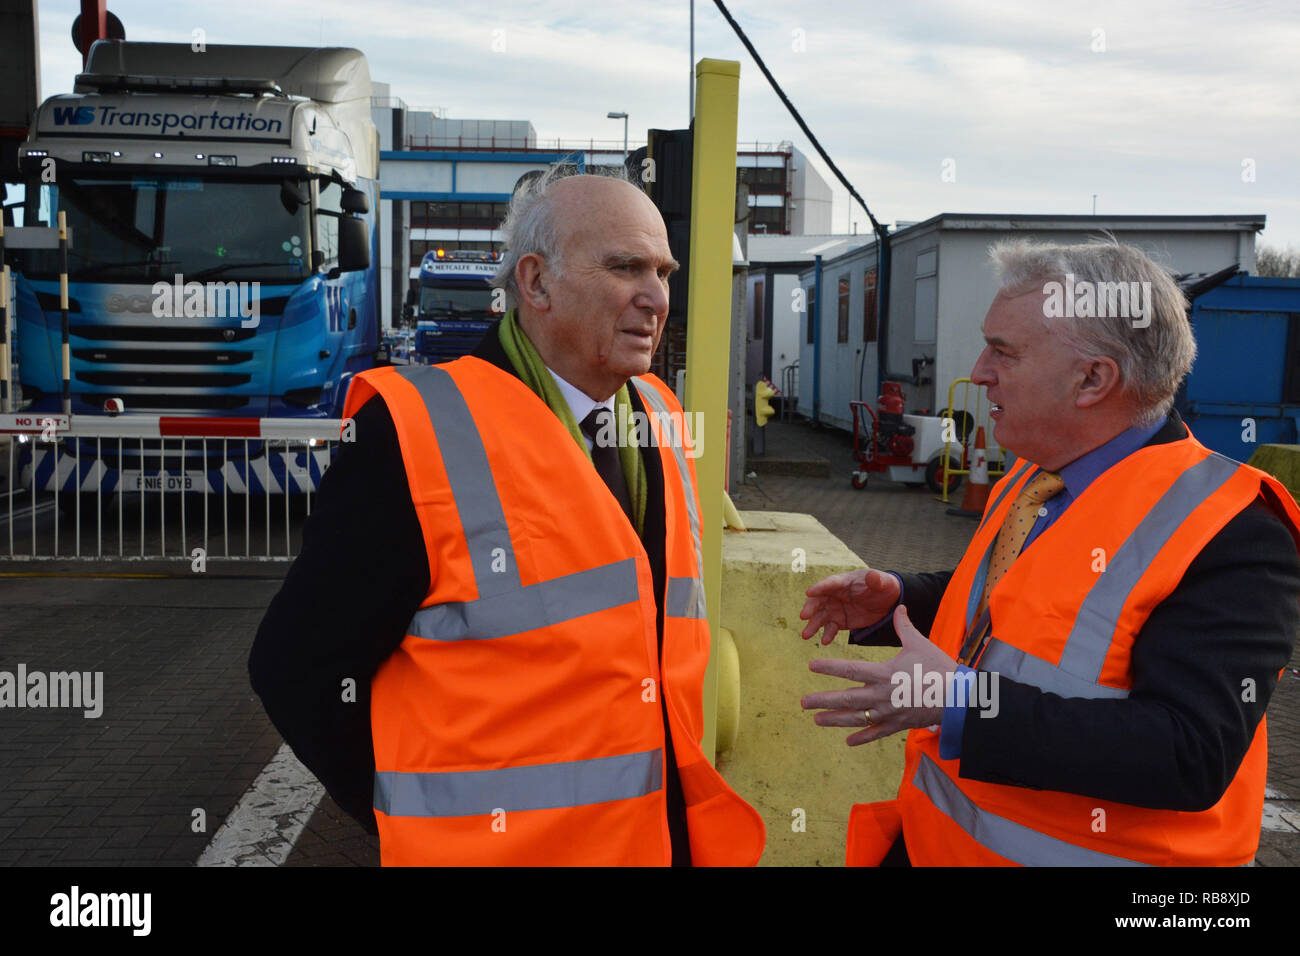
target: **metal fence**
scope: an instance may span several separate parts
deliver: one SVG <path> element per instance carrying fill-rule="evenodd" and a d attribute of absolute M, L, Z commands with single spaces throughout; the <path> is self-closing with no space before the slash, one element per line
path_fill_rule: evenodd
<path fill-rule="evenodd" d="M 408 150 L 444 150 L 486 152 L 504 151 L 525 153 L 530 152 L 548 153 L 563 152 L 600 152 L 623 153 L 625 146 L 623 139 L 597 140 L 593 139 L 583 140 L 540 140 L 535 137 L 492 137 L 406 134 L 405 145 Z M 647 144 L 641 141 L 629 140 L 626 147 L 631 152 Z"/>
<path fill-rule="evenodd" d="M 301 546 L 301 525 L 312 510 L 313 498 L 340 440 L 340 420 L 166 418 L 153 416 L 96 417 L 28 414 L 0 415 L 0 559 L 82 559 L 292 560 Z"/>
<path fill-rule="evenodd" d="M 782 394 L 781 417 L 782 422 L 787 423 L 793 421 L 797 400 L 799 363 L 797 361 L 782 368 L 781 373 L 781 390 Z"/>
<path fill-rule="evenodd" d="M 951 477 L 969 475 L 976 439 L 980 429 L 984 430 L 990 481 L 1000 478 L 1015 459 L 1010 453 L 995 444 L 990 416 L 991 406 L 984 386 L 975 385 L 969 377 L 958 377 L 949 386 L 947 407 L 939 412 L 945 421 L 951 420 L 953 424 L 951 435 L 945 437 L 943 468 L 941 478 L 941 500 L 948 503 Z M 952 462 L 958 462 L 961 467 L 952 467 Z"/>

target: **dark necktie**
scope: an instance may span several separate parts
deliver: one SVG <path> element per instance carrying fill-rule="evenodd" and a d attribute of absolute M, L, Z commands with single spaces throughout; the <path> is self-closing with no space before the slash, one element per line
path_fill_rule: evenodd
<path fill-rule="evenodd" d="M 601 438 L 606 442 L 616 434 L 613 424 L 614 414 L 605 406 L 597 406 L 580 424 L 581 431 L 592 443 L 591 452 L 592 460 L 599 475 L 619 503 L 627 517 L 632 521 L 632 509 L 626 480 L 621 464 L 617 442 L 603 444 Z"/>

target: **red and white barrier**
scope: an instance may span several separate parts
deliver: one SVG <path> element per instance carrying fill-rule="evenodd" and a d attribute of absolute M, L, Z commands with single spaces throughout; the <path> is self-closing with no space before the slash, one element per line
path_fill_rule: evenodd
<path fill-rule="evenodd" d="M 174 437 L 288 440 L 338 440 L 342 423 L 339 419 L 241 418 L 128 415 L 115 416 L 83 415 L 72 416 L 55 413 L 20 413 L 0 415 L 0 434 L 40 434 L 53 425 L 56 434 L 62 437 L 130 439 Z"/>

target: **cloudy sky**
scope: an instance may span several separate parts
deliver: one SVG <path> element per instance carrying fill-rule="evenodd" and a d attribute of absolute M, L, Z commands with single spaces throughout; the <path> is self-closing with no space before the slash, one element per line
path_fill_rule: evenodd
<path fill-rule="evenodd" d="M 1068 0 L 888 0 L 730 0 L 727 5 L 830 154 L 883 222 L 924 219 L 940 212 L 1085 213 L 1114 214 L 1266 214 L 1262 244 L 1300 247 L 1300 4 L 1195 0 L 1085 3 Z M 622 140 L 622 122 L 604 118 L 608 111 L 628 111 L 633 141 L 651 127 L 676 128 L 688 123 L 689 0 L 615 0 L 606 4 L 560 0 L 461 2 L 385 0 L 208 0 L 109 0 L 132 40 L 187 42 L 201 28 L 208 42 L 351 45 L 366 52 L 373 75 L 414 108 L 439 108 L 451 118 L 528 119 L 541 140 Z M 696 0 L 695 54 L 741 62 L 739 135 L 743 141 L 790 141 L 810 156 L 812 149 L 710 0 Z M 40 0 L 42 96 L 69 91 L 80 60 L 70 41 L 72 0 Z M 866 217 L 816 158 L 835 195 L 834 230 L 865 229 Z M 945 160 L 956 179 L 944 182 Z"/>

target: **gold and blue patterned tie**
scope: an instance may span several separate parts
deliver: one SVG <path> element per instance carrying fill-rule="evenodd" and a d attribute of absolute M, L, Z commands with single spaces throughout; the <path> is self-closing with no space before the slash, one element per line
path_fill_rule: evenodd
<path fill-rule="evenodd" d="M 1018 557 L 1028 536 L 1041 512 L 1044 503 L 1064 489 L 1065 485 L 1060 475 L 1054 472 L 1040 471 L 1028 482 L 1017 496 L 1001 526 L 994 544 L 985 579 L 985 584 L 975 617 L 978 622 L 988 606 L 989 597 L 993 588 Z M 959 658 L 959 663 L 968 664 L 982 642 L 983 634 L 970 634 Z"/>

